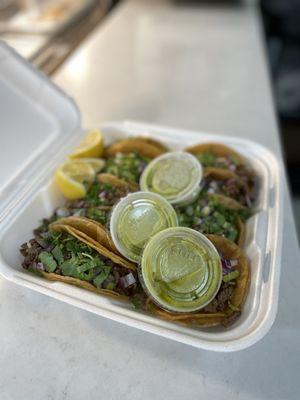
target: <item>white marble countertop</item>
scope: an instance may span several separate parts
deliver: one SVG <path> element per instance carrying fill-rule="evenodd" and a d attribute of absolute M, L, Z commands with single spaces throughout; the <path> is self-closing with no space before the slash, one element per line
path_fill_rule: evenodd
<path fill-rule="evenodd" d="M 252 399 L 300 399 L 299 365 L 300 359 L 299 333 L 300 329 L 299 298 L 300 286 L 299 253 L 289 198 L 286 192 L 284 222 L 284 239 L 279 309 L 275 323 L 269 334 L 253 347 L 238 353 L 225 354 L 202 351 L 115 323 L 0 279 L 0 400 L 28 399 L 33 400 L 133 399 Z M 95 31 L 55 76 L 54 81 L 77 100 L 86 126 L 92 126 L 101 121 L 131 119 L 251 138 L 260 142 L 280 155 L 280 147 L 267 70 L 263 50 L 258 17 L 253 3 L 225 6 L 172 1 L 153 1 L 133 0 L 123 2 L 100 28 Z"/>

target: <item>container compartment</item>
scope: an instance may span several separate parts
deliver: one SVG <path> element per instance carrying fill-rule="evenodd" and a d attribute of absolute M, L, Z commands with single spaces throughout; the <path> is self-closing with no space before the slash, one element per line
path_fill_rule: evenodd
<path fill-rule="evenodd" d="M 19 253 L 19 245 L 31 238 L 33 229 L 37 226 L 41 218 L 49 216 L 52 212 L 63 200 L 51 179 L 58 158 L 53 160 L 47 171 L 43 172 L 43 179 L 24 195 L 17 206 L 1 221 L 0 250 L 0 272 L 8 279 L 84 309 L 126 324 L 200 348 L 219 351 L 235 351 L 249 346 L 264 336 L 273 323 L 277 311 L 281 247 L 282 215 L 282 182 L 279 162 L 267 149 L 253 142 L 235 138 L 197 132 L 191 132 L 169 128 L 131 122 L 113 122 L 105 124 L 100 127 L 104 134 L 106 144 L 119 138 L 140 134 L 150 135 L 165 143 L 173 150 L 179 150 L 193 143 L 216 141 L 229 145 L 244 155 L 255 170 L 259 178 L 259 196 L 255 206 L 258 211 L 247 223 L 247 236 L 244 250 L 251 263 L 251 282 L 248 297 L 241 316 L 229 329 L 220 327 L 201 330 L 192 329 L 170 323 L 132 309 L 131 305 L 108 299 L 72 286 L 57 282 L 51 282 L 28 273 L 20 267 L 22 257 Z M 66 155 L 75 143 L 70 143 L 63 150 Z"/>

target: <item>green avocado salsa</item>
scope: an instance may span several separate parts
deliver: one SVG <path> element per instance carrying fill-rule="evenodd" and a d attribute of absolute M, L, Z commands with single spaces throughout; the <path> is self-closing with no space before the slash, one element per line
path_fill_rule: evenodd
<path fill-rule="evenodd" d="M 206 194 L 201 193 L 197 200 L 193 203 L 184 207 L 177 207 L 176 209 L 179 225 L 192 228 L 202 233 L 221 235 L 232 241 L 236 242 L 239 234 L 237 223 L 237 219 L 245 220 L 251 216 L 250 212 L 246 209 L 231 209 L 227 208 L 218 200 Z"/>
<path fill-rule="evenodd" d="M 112 213 L 110 223 L 110 231 L 114 242 L 119 252 L 132 261 L 137 262 L 140 260 L 145 245 L 153 235 L 160 231 L 173 226 L 177 226 L 177 218 L 174 208 L 162 197 L 157 194 L 149 192 L 138 192 L 129 194 L 125 197 L 117 204 Z"/>
<path fill-rule="evenodd" d="M 140 273 L 141 281 L 147 293 L 149 293 L 150 297 L 163 308 L 177 312 L 188 312 L 195 311 L 206 306 L 215 296 L 220 287 L 222 279 L 222 271 L 220 258 L 216 250 L 212 244 L 204 235 L 191 229 L 180 227 L 174 227 L 160 232 L 151 239 L 146 246 L 142 257 Z"/>
<path fill-rule="evenodd" d="M 136 152 L 126 154 L 122 153 L 117 153 L 114 157 L 108 158 L 105 169 L 105 172 L 112 174 L 126 181 L 130 182 L 134 182 L 138 183 L 141 175 L 144 169 L 151 159 Z"/>
<path fill-rule="evenodd" d="M 162 196 L 172 204 L 185 204 L 194 200 L 197 196 L 200 190 L 200 184 L 202 176 L 202 169 L 201 165 L 193 155 L 183 152 L 170 152 L 162 155 L 151 161 L 142 174 L 140 181 L 140 185 L 142 190 L 156 193 Z"/>

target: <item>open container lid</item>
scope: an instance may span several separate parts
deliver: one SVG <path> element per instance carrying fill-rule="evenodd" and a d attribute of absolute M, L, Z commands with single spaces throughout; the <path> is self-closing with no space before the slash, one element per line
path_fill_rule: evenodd
<path fill-rule="evenodd" d="M 12 49 L 0 40 L 0 135 L 1 161 L 2 167 L 0 171 L 0 222 L 31 187 L 36 184 L 45 173 L 45 171 L 51 169 L 63 154 L 67 154 L 65 148 L 76 142 L 82 134 L 80 113 L 73 100 L 65 94 L 44 75 L 22 58 Z"/>

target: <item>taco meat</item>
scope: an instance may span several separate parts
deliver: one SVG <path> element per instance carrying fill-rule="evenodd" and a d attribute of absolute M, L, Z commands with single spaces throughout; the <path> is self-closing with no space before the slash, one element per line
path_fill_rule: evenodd
<path fill-rule="evenodd" d="M 252 205 L 254 200 L 252 191 L 250 191 L 247 185 L 235 174 L 230 177 L 223 177 L 222 174 L 213 173 L 207 173 L 204 177 L 201 183 L 202 191 L 209 194 L 220 194 L 232 198 L 237 201 L 242 205 L 250 208 Z"/>
<path fill-rule="evenodd" d="M 232 149 L 226 146 L 216 143 L 210 143 L 206 144 L 201 144 L 189 147 L 185 150 L 195 155 L 204 168 L 212 167 L 213 168 L 218 168 L 232 171 L 240 178 L 245 185 L 247 185 L 249 190 L 252 190 L 255 185 L 255 174 L 253 170 L 249 169 L 246 165 L 244 158 L 238 153 Z"/>
<path fill-rule="evenodd" d="M 31 272 L 48 276 L 43 273 L 49 273 L 78 279 L 89 283 L 98 289 L 104 289 L 117 292 L 122 295 L 134 295 L 138 284 L 136 272 L 128 269 L 114 262 L 110 259 L 100 254 L 96 250 L 69 234 L 64 232 L 48 231 L 37 236 L 21 246 L 20 250 L 24 258 L 22 267 Z"/>

